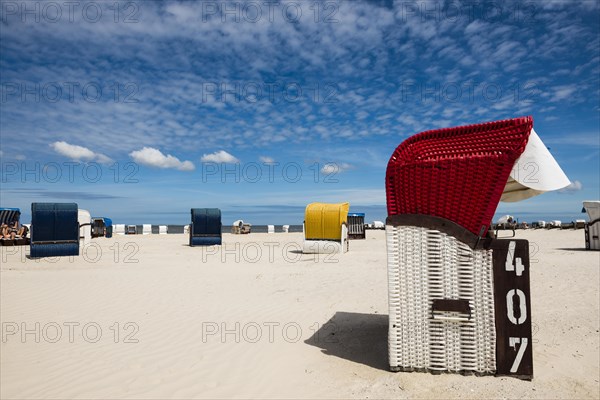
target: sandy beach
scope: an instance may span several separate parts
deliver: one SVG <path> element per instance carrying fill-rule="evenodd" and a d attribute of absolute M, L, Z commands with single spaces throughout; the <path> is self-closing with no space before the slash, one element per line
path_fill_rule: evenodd
<path fill-rule="evenodd" d="M 535 379 L 531 382 L 508 378 L 388 372 L 387 357 L 387 282 L 384 231 L 367 231 L 367 239 L 350 241 L 350 252 L 340 255 L 304 255 L 299 252 L 303 234 L 291 233 L 236 235 L 224 234 L 222 248 L 188 247 L 186 235 L 138 235 L 93 239 L 84 251 L 85 256 L 37 260 L 27 259 L 28 247 L 2 248 L 1 279 L 1 311 L 2 329 L 0 385 L 2 398 L 130 398 L 135 399 L 196 398 L 598 398 L 600 390 L 599 375 L 599 280 L 600 252 L 584 251 L 584 230 L 517 231 L 517 237 L 531 241 L 532 301 Z"/>

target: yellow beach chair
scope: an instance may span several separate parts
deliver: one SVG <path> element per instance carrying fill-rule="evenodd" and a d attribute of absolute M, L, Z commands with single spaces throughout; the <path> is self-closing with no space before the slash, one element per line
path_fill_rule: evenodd
<path fill-rule="evenodd" d="M 347 219 L 349 208 L 349 203 L 339 203 L 335 204 L 323 203 L 311 203 L 306 208 L 303 229 L 304 236 L 303 253 L 311 254 L 318 253 L 342 253 L 348 251 L 348 236 Z"/>

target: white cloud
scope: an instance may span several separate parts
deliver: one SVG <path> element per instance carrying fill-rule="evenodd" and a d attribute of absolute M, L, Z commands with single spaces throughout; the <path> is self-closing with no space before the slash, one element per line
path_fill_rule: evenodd
<path fill-rule="evenodd" d="M 143 165 L 165 169 L 170 168 L 177 169 L 183 171 L 191 171 L 195 169 L 194 164 L 190 161 L 181 161 L 176 157 L 169 154 L 165 155 L 159 150 L 151 147 L 145 147 L 140 150 L 134 151 L 129 154 L 132 159 L 136 162 Z"/>
<path fill-rule="evenodd" d="M 238 163 L 240 162 L 236 157 L 229 153 L 223 150 L 222 150 L 209 154 L 204 154 L 201 159 L 202 162 L 229 163 Z"/>
<path fill-rule="evenodd" d="M 553 101 L 557 102 L 571 98 L 573 94 L 577 92 L 577 87 L 574 83 L 570 85 L 564 85 L 558 86 L 554 88 L 554 94 L 551 99 Z"/>
<path fill-rule="evenodd" d="M 326 174 L 334 174 L 343 172 L 353 168 L 353 166 L 347 163 L 326 163 L 321 169 L 321 173 Z"/>
<path fill-rule="evenodd" d="M 108 164 L 112 162 L 112 159 L 109 157 L 103 154 L 96 154 L 96 161 L 102 164 Z"/>
<path fill-rule="evenodd" d="M 266 156 L 260 156 L 259 159 L 262 163 L 267 164 L 271 164 L 275 163 L 275 161 L 272 157 Z"/>
<path fill-rule="evenodd" d="M 86 147 L 75 145 L 70 144 L 64 141 L 58 141 L 51 144 L 50 145 L 56 152 L 64 156 L 76 161 L 88 161 L 86 162 L 95 161 L 104 164 L 111 163 L 112 159 L 105 155 L 101 153 L 96 153 Z"/>
<path fill-rule="evenodd" d="M 560 190 L 559 191 L 559 192 L 564 193 L 572 193 L 583 190 L 583 186 L 581 182 L 577 180 L 576 180 L 571 183 L 571 184 L 564 188 Z"/>

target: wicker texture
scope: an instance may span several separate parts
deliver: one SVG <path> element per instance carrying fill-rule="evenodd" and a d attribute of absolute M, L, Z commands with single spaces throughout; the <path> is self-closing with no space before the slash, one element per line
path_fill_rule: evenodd
<path fill-rule="evenodd" d="M 386 174 L 386 186 L 388 215 L 405 214 L 423 214 L 436 216 L 448 219 L 464 227 L 473 233 L 482 236 L 486 233 L 514 164 L 525 148 L 534 122 L 530 116 L 519 118 L 466 126 L 427 131 L 410 137 L 398 146 L 389 161 Z"/>
<path fill-rule="evenodd" d="M 442 232 L 420 227 L 386 225 L 388 261 L 389 327 L 389 362 L 392 370 L 424 370 L 491 374 L 495 372 L 495 334 L 492 268 L 492 252 L 488 250 L 472 250 L 469 246 Z M 468 300 L 471 310 L 471 316 L 449 311 L 432 311 L 433 302 L 437 300 L 453 299 Z"/>

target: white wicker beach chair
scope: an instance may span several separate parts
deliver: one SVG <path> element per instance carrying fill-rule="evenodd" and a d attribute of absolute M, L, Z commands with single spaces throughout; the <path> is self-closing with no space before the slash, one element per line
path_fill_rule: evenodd
<path fill-rule="evenodd" d="M 497 240 L 488 235 L 488 229 L 499 201 L 517 201 L 566 186 L 570 183 L 532 128 L 533 120 L 527 117 L 504 121 L 424 132 L 409 138 L 398 147 L 389 161 L 386 176 L 388 217 L 386 221 L 389 309 L 389 364 L 393 371 L 421 371 L 508 375 L 530 380 L 533 376 L 531 337 L 531 310 L 529 294 L 529 256 L 527 240 Z M 533 184 L 522 179 L 516 166 L 518 160 L 544 166 L 550 173 L 539 173 L 540 179 Z"/>
<path fill-rule="evenodd" d="M 585 223 L 584 230 L 585 228 L 585 239 L 586 249 L 591 250 L 600 250 L 600 201 L 583 201 L 583 210 L 587 212 L 590 220 L 589 222 Z"/>

